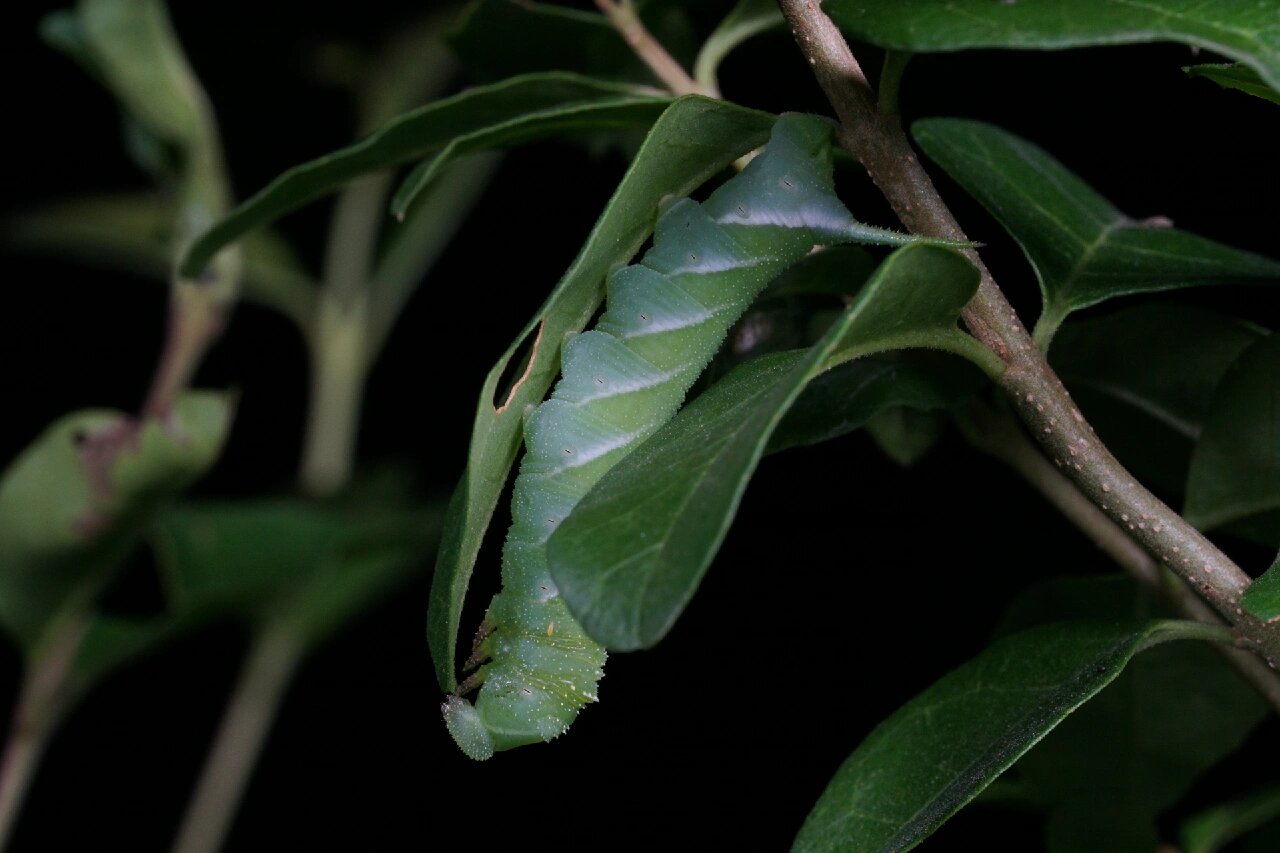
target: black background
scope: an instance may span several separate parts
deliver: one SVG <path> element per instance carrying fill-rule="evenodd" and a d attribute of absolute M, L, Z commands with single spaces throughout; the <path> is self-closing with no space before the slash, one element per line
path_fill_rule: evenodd
<path fill-rule="evenodd" d="M 949 437 L 915 469 L 900 470 L 858 436 L 765 460 L 709 577 L 684 619 L 656 651 L 612 658 L 599 705 L 585 710 L 568 738 L 474 764 L 460 755 L 444 731 L 424 635 L 428 557 L 421 577 L 319 649 L 298 673 L 231 836 L 233 849 L 542 845 L 543 833 L 572 850 L 717 846 L 774 849 L 785 846 L 839 762 L 879 719 L 981 648 L 1004 604 L 1039 577 L 1110 570 L 1104 558 L 1010 474 Z M 1153 45 L 1053 53 L 978 52 L 918 57 L 907 72 L 902 105 L 907 116 L 956 115 L 992 120 L 1043 145 L 1133 217 L 1165 215 L 1186 229 L 1275 256 L 1277 218 L 1274 107 L 1181 73 L 1195 59 L 1185 46 Z M 511 153 L 485 200 L 408 309 L 370 383 L 359 452 L 366 463 L 390 462 L 421 472 L 424 494 L 445 494 L 462 469 L 474 402 L 482 377 L 573 257 L 626 164 L 615 154 L 592 158 L 568 144 L 546 143 Z M 241 632 L 230 626 L 193 637 L 127 670 L 93 692 L 58 734 L 32 789 L 13 849 L 164 849 L 173 832 L 244 649 Z M 286 167 L 349 142 L 352 114 L 344 94 L 308 79 L 308 58 L 327 40 L 375 41 L 424 4 L 371 0 L 358 4 L 228 1 L 173 4 L 176 26 L 217 110 L 237 195 L 243 198 Z M 137 408 L 159 347 L 164 297 L 160 287 L 54 260 L 6 256 L 0 316 L 0 465 L 56 416 L 89 405 Z M 34 37 L 35 20 L 56 3 L 4 3 L 0 30 L 8 63 L 3 198 L 10 215 L 40 200 L 146 183 L 119 147 L 116 110 L 108 95 Z M 298 459 L 307 380 L 301 341 L 285 320 L 245 305 L 201 372 L 201 385 L 241 388 L 242 404 L 227 454 L 196 495 L 245 496 L 288 490 Z M 754 107 L 827 111 L 789 37 L 780 33 L 755 40 L 724 65 L 724 94 Z M 999 228 L 952 185 L 938 183 L 1025 318 L 1033 318 L 1038 298 L 1031 270 Z M 1002 850 L 1039 847 L 1037 819 L 977 807 L 963 813 L 925 845 L 938 850 L 997 836 Z M 1237 310 L 1274 326 L 1278 299 L 1259 290 L 1224 290 L 1179 297 Z M 312 264 L 319 256 L 327 203 L 291 216 L 282 227 Z M 894 224 L 868 184 L 850 171 L 842 188 L 860 219 Z M 14 695 L 17 655 L 0 654 L 0 696 Z M 1255 756 L 1277 746 L 1274 721 L 1252 740 Z M 1242 762 L 1213 778 L 1247 779 L 1257 766 Z M 862 47 L 864 63 L 875 68 L 877 51 Z M 497 575 L 488 551 L 479 571 Z M 1210 797 L 1208 781 L 1188 801 Z"/>

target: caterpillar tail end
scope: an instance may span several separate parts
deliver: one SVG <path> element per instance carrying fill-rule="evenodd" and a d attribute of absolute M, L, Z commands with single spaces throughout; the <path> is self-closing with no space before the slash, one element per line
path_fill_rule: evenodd
<path fill-rule="evenodd" d="M 457 696 L 449 695 L 441 706 L 441 711 L 448 731 L 462 751 L 469 757 L 480 762 L 491 758 L 495 751 L 495 744 L 492 736 L 481 719 L 478 711 L 469 701 Z"/>

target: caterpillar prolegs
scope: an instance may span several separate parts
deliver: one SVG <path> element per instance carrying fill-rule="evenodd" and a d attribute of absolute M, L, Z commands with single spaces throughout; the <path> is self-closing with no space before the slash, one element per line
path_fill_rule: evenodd
<path fill-rule="evenodd" d="M 495 751 L 551 739 L 565 731 L 582 707 L 594 700 L 606 654 L 572 619 L 548 572 L 544 546 L 553 531 L 604 473 L 675 414 L 692 384 L 712 359 L 731 326 L 770 281 L 817 246 L 853 242 L 898 244 L 911 237 L 857 223 L 833 192 L 829 126 L 821 119 L 800 114 L 780 117 L 764 152 L 701 204 L 685 198 L 666 207 L 657 220 L 652 248 L 636 263 L 616 270 L 606 281 L 606 310 L 595 329 L 572 338 L 563 349 L 561 378 L 549 398 L 525 419 L 526 452 L 514 485 L 512 524 L 503 551 L 502 590 L 494 599 L 484 620 L 491 631 L 477 650 L 488 660 L 469 681 L 482 684 L 474 706 L 459 696 L 449 696 L 442 709 L 448 729 L 466 755 L 486 759 Z"/>

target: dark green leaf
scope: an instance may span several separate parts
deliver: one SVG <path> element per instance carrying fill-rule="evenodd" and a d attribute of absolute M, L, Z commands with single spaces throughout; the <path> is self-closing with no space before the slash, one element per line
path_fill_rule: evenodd
<path fill-rule="evenodd" d="M 955 327 L 957 316 L 977 288 L 977 272 L 963 257 L 941 248 L 919 245 L 896 250 L 884 263 L 825 337 L 809 351 L 760 357 L 738 367 L 612 468 L 575 508 L 547 542 L 550 571 L 572 613 L 591 637 L 612 649 L 629 650 L 653 645 L 666 634 L 693 594 L 726 533 L 751 476 L 774 429 L 808 382 L 830 365 L 886 349 L 914 346 L 962 348 L 969 339 Z"/>
<path fill-rule="evenodd" d="M 826 0 L 822 6 L 847 33 L 881 46 L 916 52 L 946 51 L 981 47 L 1045 49 L 1158 41 L 1177 41 L 1221 53 L 1254 67 L 1271 85 L 1280 87 L 1280 12 L 1272 0 L 1217 0 L 1208 4 L 1199 0 L 1016 0 L 1007 3 L 990 0 L 958 0 L 942 3 L 931 0 Z"/>
<path fill-rule="evenodd" d="M 669 98 L 637 94 L 634 88 L 564 73 L 529 75 L 466 91 L 406 113 L 358 143 L 286 171 L 196 240 L 181 261 L 180 270 L 187 276 L 196 276 L 214 254 L 246 233 L 335 190 L 356 177 L 429 156 L 459 137 L 469 137 L 474 145 L 504 146 L 563 133 L 603 127 L 646 127 L 671 103 Z"/>
<path fill-rule="evenodd" d="M 1056 371 L 1073 388 L 1088 388 L 1149 415 L 1190 440 L 1198 437 L 1215 390 L 1224 375 L 1244 350 L 1267 334 L 1259 327 L 1210 311 L 1177 304 L 1143 303 L 1106 316 L 1073 322 L 1060 331 L 1051 360 Z"/>
<path fill-rule="evenodd" d="M 438 514 L 399 510 L 355 511 L 335 506 L 283 499 L 248 502 L 192 504 L 172 508 L 158 519 L 155 536 L 157 555 L 175 610 L 209 609 L 237 611 L 257 621 L 287 623 L 293 631 L 311 642 L 322 637 L 411 570 L 422 566 L 439 526 Z"/>
<path fill-rule="evenodd" d="M 433 583 L 428 618 L 428 637 L 441 688 L 453 691 L 456 642 L 462 606 L 477 553 L 518 448 L 524 407 L 541 401 L 558 372 L 560 348 L 566 332 L 581 330 L 602 299 L 605 276 L 614 265 L 629 261 L 652 231 L 660 200 L 667 195 L 685 196 L 744 153 L 766 142 L 774 117 L 721 102 L 695 97 L 678 98 L 655 123 L 645 143 L 602 214 L 582 250 L 545 303 L 489 373 L 481 390 L 465 471 L 449 506 Z M 527 366 L 504 400 L 495 401 L 498 383 L 522 345 L 532 334 L 535 343 Z"/>
<path fill-rule="evenodd" d="M 141 529 L 159 503 L 183 490 L 215 462 L 229 427 L 232 408 L 226 396 L 194 391 L 179 398 L 168 418 L 138 421 L 112 411 L 92 410 L 68 415 L 52 425 L 11 463 L 0 479 L 0 624 L 28 648 L 37 641 L 50 619 L 73 599 L 89 598 L 108 574 L 132 549 Z"/>
<path fill-rule="evenodd" d="M 1103 317 L 1072 321 L 1063 327 L 1055 339 L 1050 360 L 1105 443 L 1139 480 L 1170 495 L 1180 496 L 1185 485 L 1190 456 L 1218 383 L 1242 351 L 1265 333 L 1257 327 L 1207 310 L 1173 304 L 1143 303 Z"/>
<path fill-rule="evenodd" d="M 743 42 L 761 33 L 783 26 L 784 20 L 775 0 L 740 0 L 719 24 L 703 44 L 694 65 L 694 78 L 710 91 L 718 91 L 717 70 L 724 58 Z"/>
<path fill-rule="evenodd" d="M 1181 853 L 1217 853 L 1233 841 L 1260 827 L 1280 820 L 1280 786 L 1271 786 L 1196 815 L 1184 822 L 1181 831 Z"/>
<path fill-rule="evenodd" d="M 948 408 L 977 390 L 985 381 L 981 373 L 968 363 L 934 353 L 911 352 L 868 356 L 839 366 L 813 379 L 790 408 L 769 441 L 768 452 L 830 440 L 858 429 L 880 413 L 899 407 L 908 407 L 916 412 Z"/>
<path fill-rule="evenodd" d="M 1157 819 L 1177 803 L 1203 773 L 1240 746 L 1250 732 L 1267 714 L 1267 705 L 1213 648 L 1179 644 L 1154 649 L 1132 661 L 1111 687 L 1058 726 L 1013 769 L 1021 785 L 1048 810 L 1048 849 L 1056 853 L 1096 850 L 1100 838 L 1116 849 L 1155 850 L 1158 846 Z M 1084 618 L 1096 619 L 1149 618 L 1165 610 L 1124 576 L 1061 579 L 1038 585 L 1015 603 L 1005 621 L 1022 624 Z"/>
<path fill-rule="evenodd" d="M 1205 627 L 1194 623 L 1157 621 L 1134 623 L 1067 622 L 1040 627 L 1000 640 L 914 698 L 877 727 L 845 761 L 809 815 L 796 841 L 795 850 L 900 851 L 915 847 L 1070 714 L 1112 681 L 1138 651 L 1168 639 L 1204 636 Z"/>
<path fill-rule="evenodd" d="M 1280 263 L 1178 230 L 1128 218 L 1039 147 L 991 125 L 969 120 L 933 119 L 917 121 L 911 130 L 923 150 L 998 220 L 1020 245 L 1037 273 L 1044 306 L 1035 330 L 1036 341 L 1045 349 L 1061 323 L 1071 312 L 1122 295 L 1200 285 L 1280 280 Z"/>
<path fill-rule="evenodd" d="M 1258 618 L 1269 621 L 1280 619 L 1280 555 L 1270 568 L 1247 588 L 1241 599 L 1242 606 Z"/>
<path fill-rule="evenodd" d="M 1255 70 L 1238 63 L 1232 64 L 1204 64 L 1184 67 L 1184 71 L 1190 76 L 1207 78 L 1226 88 L 1235 89 L 1280 105 L 1280 92 L 1266 84 Z"/>
<path fill-rule="evenodd" d="M 1280 333 L 1273 333 L 1246 349 L 1222 380 L 1191 461 L 1184 516 L 1195 525 L 1209 529 L 1249 519 L 1262 519 L 1262 525 L 1253 529 L 1267 545 L 1280 546 L 1280 381 Z"/>

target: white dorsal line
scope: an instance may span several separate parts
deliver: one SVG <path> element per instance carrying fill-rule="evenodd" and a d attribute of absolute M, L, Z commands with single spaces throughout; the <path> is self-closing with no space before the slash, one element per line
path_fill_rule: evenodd
<path fill-rule="evenodd" d="M 573 401 L 577 407 L 598 400 L 655 387 L 676 377 L 680 371 L 674 370 L 665 372 L 658 372 L 642 378 L 634 378 L 626 381 L 606 383 L 596 391 Z"/>
<path fill-rule="evenodd" d="M 553 467 L 544 472 L 546 476 L 550 476 L 585 465 L 615 450 L 626 446 L 640 436 L 642 432 L 635 432 L 615 436 L 586 447 L 572 448 L 572 455 L 566 455 L 566 461 L 562 464 Z"/>
<path fill-rule="evenodd" d="M 678 267 L 662 274 L 666 276 L 675 276 L 687 274 L 711 274 L 755 267 L 762 264 L 763 260 L 759 258 L 754 258 L 743 260 L 722 256 L 719 260 L 700 259 L 687 266 Z"/>
<path fill-rule="evenodd" d="M 816 221 L 811 221 L 804 209 L 784 210 L 769 208 L 759 212 L 753 210 L 744 215 L 736 211 L 727 212 L 714 220 L 719 226 L 756 227 L 770 226 L 798 230 L 814 230 L 826 233 L 845 233 L 853 221 L 836 223 L 823 217 Z"/>
<path fill-rule="evenodd" d="M 623 332 L 614 333 L 620 341 L 628 341 L 632 338 L 642 338 L 649 334 L 659 334 L 663 332 L 674 332 L 678 329 L 688 329 L 707 322 L 718 314 L 723 313 L 723 309 L 716 311 L 712 311 L 703 306 L 703 309 L 676 316 L 669 316 L 665 319 L 658 319 L 650 314 L 648 322 L 636 329 L 627 329 Z"/>

